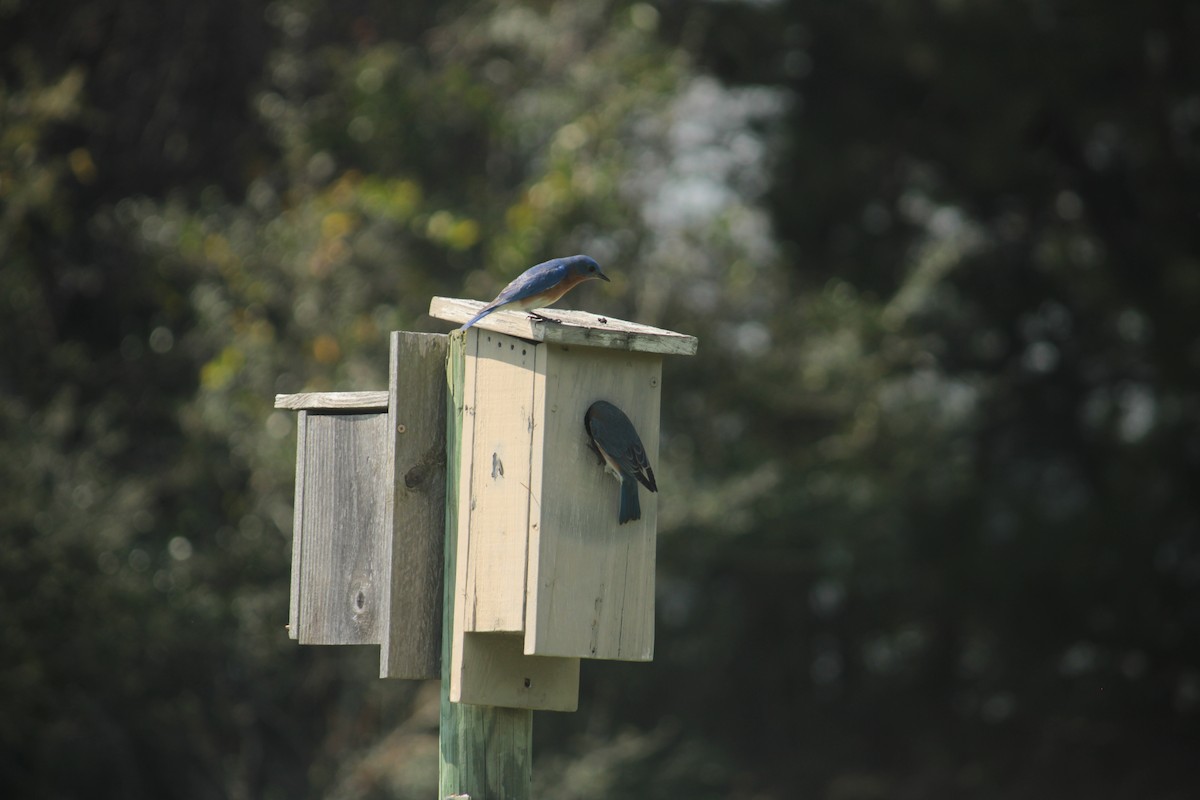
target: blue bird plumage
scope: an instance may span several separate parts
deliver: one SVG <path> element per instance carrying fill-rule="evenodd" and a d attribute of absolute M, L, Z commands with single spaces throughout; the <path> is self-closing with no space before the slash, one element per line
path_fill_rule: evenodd
<path fill-rule="evenodd" d="M 497 296 L 460 328 L 465 330 L 492 312 L 504 308 L 529 311 L 548 306 L 560 299 L 566 292 L 583 281 L 593 279 L 610 280 L 601 270 L 597 262 L 585 254 L 549 260 L 529 268 L 507 285 Z"/>
<path fill-rule="evenodd" d="M 589 446 L 599 457 L 607 472 L 615 477 L 621 484 L 620 502 L 618 520 L 620 524 L 641 518 L 641 511 L 638 486 L 639 482 L 651 492 L 657 492 L 657 485 L 643 445 L 632 422 L 620 409 L 608 401 L 600 400 L 592 404 L 585 414 L 584 427 L 590 439 Z"/>

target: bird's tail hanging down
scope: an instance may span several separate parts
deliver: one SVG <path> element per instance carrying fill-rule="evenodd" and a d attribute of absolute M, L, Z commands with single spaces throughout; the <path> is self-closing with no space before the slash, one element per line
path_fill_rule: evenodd
<path fill-rule="evenodd" d="M 624 475 L 621 479 L 621 488 L 619 512 L 619 524 L 641 519 L 641 514 L 638 483 L 632 476 Z"/>

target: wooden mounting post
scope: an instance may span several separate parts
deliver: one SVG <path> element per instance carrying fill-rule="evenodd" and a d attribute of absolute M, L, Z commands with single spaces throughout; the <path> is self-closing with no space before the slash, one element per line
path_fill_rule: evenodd
<path fill-rule="evenodd" d="M 447 381 L 447 483 L 445 517 L 443 629 L 442 634 L 439 778 L 439 798 L 465 794 L 473 800 L 525 800 L 531 796 L 532 776 L 532 710 L 457 703 L 450 700 L 453 629 L 456 583 L 459 477 L 464 400 L 465 332 L 454 332 L 450 336 L 446 375 Z"/>

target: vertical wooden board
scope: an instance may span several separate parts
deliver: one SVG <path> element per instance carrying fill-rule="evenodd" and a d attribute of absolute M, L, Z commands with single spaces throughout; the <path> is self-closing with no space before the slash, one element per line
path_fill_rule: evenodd
<path fill-rule="evenodd" d="M 657 495 L 639 486 L 642 519 L 618 524 L 619 487 L 589 448 L 583 420 L 587 408 L 596 400 L 608 400 L 623 410 L 637 429 L 653 469 L 658 467 L 661 361 L 658 356 L 608 350 L 547 345 L 547 358 L 539 370 L 539 395 L 545 398 L 544 426 L 534 444 L 533 484 L 542 490 L 534 499 L 535 516 L 530 528 L 529 591 L 524 651 L 528 654 L 625 660 L 651 660 L 654 650 L 654 589 Z"/>
<path fill-rule="evenodd" d="M 451 698 L 454 702 L 540 710 L 573 711 L 578 708 L 579 658 L 561 658 L 526 655 L 523 651 L 523 636 L 518 633 L 478 633 L 464 632 L 460 657 L 455 661 L 456 679 L 452 681 Z"/>
<path fill-rule="evenodd" d="M 482 800 L 488 799 L 527 800 L 531 795 L 532 773 L 532 714 L 531 710 L 466 704 L 451 702 L 452 672 L 452 653 L 462 650 L 461 628 L 454 625 L 456 606 L 462 600 L 457 591 L 460 475 L 458 465 L 464 451 L 464 334 L 456 332 L 450 336 L 447 364 L 447 468 L 446 525 L 444 563 L 444 607 L 442 643 L 439 742 L 439 797 L 466 796 Z"/>
<path fill-rule="evenodd" d="M 384 541 L 384 563 L 390 564 L 390 580 L 386 582 L 386 616 L 381 622 L 380 678 L 435 679 L 439 674 L 442 610 L 443 550 L 446 492 L 446 335 L 392 331 L 390 353 L 386 482 L 393 489 L 387 498 L 390 535 Z"/>
<path fill-rule="evenodd" d="M 299 628 L 298 621 L 301 589 L 300 582 L 300 570 L 302 555 L 302 544 L 304 493 L 305 435 L 307 427 L 307 411 L 301 410 L 297 414 L 297 448 L 294 501 L 293 542 L 290 591 L 288 634 L 291 639 L 297 639 Z"/>
<path fill-rule="evenodd" d="M 298 639 L 301 644 L 371 644 L 380 642 L 380 619 L 386 594 L 381 570 L 387 519 L 386 510 L 387 414 L 377 413 L 353 414 L 323 414 L 307 413 L 304 474 Z"/>
<path fill-rule="evenodd" d="M 464 387 L 464 462 L 461 466 L 466 496 L 460 531 L 465 530 L 465 548 L 460 544 L 459 559 L 465 561 L 462 614 L 463 630 L 484 632 L 523 631 L 528 527 L 530 514 L 530 476 L 531 440 L 536 426 L 533 411 L 534 364 L 537 347 L 523 340 L 485 330 L 468 329 Z"/>

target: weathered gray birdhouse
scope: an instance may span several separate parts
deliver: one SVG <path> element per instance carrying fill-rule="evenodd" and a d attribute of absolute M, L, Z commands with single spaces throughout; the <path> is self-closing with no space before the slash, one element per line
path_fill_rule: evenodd
<path fill-rule="evenodd" d="M 447 339 L 445 335 L 393 332 L 391 339 L 388 391 L 308 393 L 276 396 L 275 407 L 297 410 L 297 448 L 289 634 L 301 644 L 380 644 L 380 677 L 439 678 L 442 596 L 445 483 L 445 359 Z"/>
<path fill-rule="evenodd" d="M 618 524 L 619 483 L 606 474 L 588 445 L 583 415 L 595 400 L 607 400 L 622 409 L 636 427 L 652 466 L 658 468 L 662 355 L 694 355 L 696 338 L 593 314 L 548 309 L 538 313 L 557 321 L 534 320 L 524 312 L 497 311 L 466 331 L 449 335 L 393 333 L 389 391 L 278 396 L 276 406 L 299 410 L 291 633 L 301 644 L 380 644 L 382 677 L 438 677 L 439 654 L 449 654 L 441 672 L 454 702 L 536 709 L 575 710 L 581 658 L 646 661 L 652 659 L 657 495 L 641 489 L 641 519 Z M 482 303 L 434 297 L 430 316 L 464 323 Z M 439 649 L 444 613 L 447 645 Z M 443 525 L 446 563 L 442 572 Z"/>

